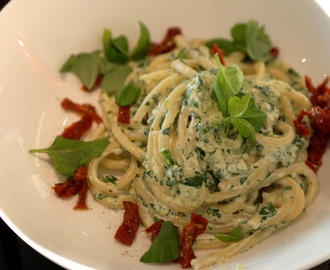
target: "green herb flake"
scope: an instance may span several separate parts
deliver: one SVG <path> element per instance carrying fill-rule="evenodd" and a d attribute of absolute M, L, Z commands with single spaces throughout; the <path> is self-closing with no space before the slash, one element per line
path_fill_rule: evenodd
<path fill-rule="evenodd" d="M 262 216 L 261 221 L 265 221 L 269 218 L 273 217 L 277 214 L 277 210 L 274 205 L 270 202 L 268 202 L 266 206 L 262 208 L 261 209 L 259 212 L 260 215 Z"/>
<path fill-rule="evenodd" d="M 172 166 L 176 164 L 176 160 L 173 157 L 169 149 L 165 149 L 161 150 L 160 154 L 163 160 L 167 166 Z"/>
<path fill-rule="evenodd" d="M 100 179 L 101 181 L 107 183 L 111 183 L 116 184 L 116 182 L 118 179 L 117 177 L 110 175 L 103 175 Z"/>
<path fill-rule="evenodd" d="M 203 175 L 197 175 L 191 178 L 187 178 L 181 181 L 180 183 L 184 185 L 192 187 L 199 188 L 201 187 L 204 181 L 204 179 Z"/>

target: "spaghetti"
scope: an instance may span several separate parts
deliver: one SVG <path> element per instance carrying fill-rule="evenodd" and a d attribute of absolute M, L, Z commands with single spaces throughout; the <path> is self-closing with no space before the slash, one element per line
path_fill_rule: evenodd
<path fill-rule="evenodd" d="M 318 191 L 318 182 L 315 174 L 305 163 L 308 153 L 309 137 L 302 137 L 296 130 L 293 123 L 299 111 L 313 107 L 306 95 L 304 81 L 283 62 L 275 62 L 267 63 L 263 61 L 246 62 L 244 52 L 234 52 L 223 56 L 223 60 L 226 65 L 235 64 L 243 71 L 245 78 L 241 94 L 246 94 L 253 97 L 257 108 L 266 113 L 266 118 L 254 142 L 247 140 L 233 127 L 224 123 L 224 117 L 219 110 L 214 93 L 214 85 L 218 68 L 212 53 L 202 40 L 186 41 L 181 34 L 174 38 L 175 48 L 168 52 L 147 58 L 143 65 L 132 62 L 133 71 L 126 80 L 126 83 L 134 82 L 142 91 L 136 103 L 129 107 L 130 118 L 129 125 L 118 121 L 118 107 L 114 95 L 102 93 L 100 99 L 103 112 L 102 121 L 90 136 L 89 141 L 104 137 L 109 137 L 110 144 L 100 157 L 91 161 L 88 168 L 88 183 L 95 200 L 107 208 L 122 209 L 124 201 L 131 201 L 139 205 L 139 214 L 144 225 L 149 228 L 158 219 L 169 221 L 181 229 L 189 223 L 191 212 L 200 215 L 208 221 L 207 230 L 194 242 L 194 249 L 216 249 L 205 257 L 193 259 L 191 264 L 195 270 L 223 262 L 238 253 L 248 249 L 299 217 L 304 210 L 312 203 Z M 240 225 L 245 238 L 235 242 L 224 242 L 217 239 L 215 234 L 228 234 Z"/>

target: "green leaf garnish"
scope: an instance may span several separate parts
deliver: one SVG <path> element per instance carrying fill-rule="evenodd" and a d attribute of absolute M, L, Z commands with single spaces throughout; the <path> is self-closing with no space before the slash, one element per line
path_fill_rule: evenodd
<path fill-rule="evenodd" d="M 102 41 L 103 51 L 107 59 L 111 58 L 111 44 L 112 34 L 111 30 L 107 29 L 105 29 L 103 30 Z"/>
<path fill-rule="evenodd" d="M 165 221 L 162 225 L 161 230 L 152 243 L 148 251 L 144 253 L 140 260 L 141 262 L 148 263 L 165 263 L 170 262 L 180 257 L 179 233 L 177 228 L 169 221 Z"/>
<path fill-rule="evenodd" d="M 130 58 L 135 61 L 139 60 L 143 58 L 147 55 L 151 44 L 150 40 L 150 36 L 148 28 L 141 22 L 140 23 L 140 36 L 138 42 L 136 46 L 132 51 L 130 55 Z"/>
<path fill-rule="evenodd" d="M 258 132 L 263 124 L 264 120 L 265 120 L 266 114 L 265 112 L 260 110 L 256 107 L 254 99 L 250 96 L 248 95 L 244 95 L 240 97 L 236 96 L 230 98 L 229 103 L 229 108 L 228 108 L 231 118 L 242 118 L 248 121 L 253 127 L 256 132 Z"/>
<path fill-rule="evenodd" d="M 215 234 L 214 236 L 218 239 L 223 242 L 236 242 L 240 240 L 244 239 L 245 236 L 244 235 L 242 231 L 241 226 L 239 226 L 235 228 L 228 234 Z"/>
<path fill-rule="evenodd" d="M 215 92 L 219 108 L 223 115 L 223 116 L 227 116 L 227 112 L 229 99 L 240 91 L 243 85 L 244 77 L 243 73 L 238 66 L 234 65 L 234 64 L 224 67 L 220 62 L 218 54 L 214 56 L 218 66 L 218 70 L 216 78 L 215 88 Z"/>
<path fill-rule="evenodd" d="M 273 57 L 271 53 L 272 43 L 268 35 L 265 31 L 264 26 L 259 26 L 259 22 L 252 20 L 246 23 L 238 23 L 232 28 L 231 32 L 234 42 L 241 50 L 246 52 L 250 59 L 255 60 L 268 61 L 272 59 Z"/>
<path fill-rule="evenodd" d="M 251 141 L 255 141 L 256 139 L 255 134 L 255 130 L 254 130 L 252 125 L 246 120 L 242 118 L 230 118 L 230 120 L 233 125 L 239 132 L 242 136 L 250 140 Z"/>
<path fill-rule="evenodd" d="M 239 132 L 242 136 L 252 141 L 255 141 L 255 132 L 259 131 L 266 117 L 266 113 L 258 109 L 255 104 L 254 100 L 251 96 L 247 95 L 243 95 L 242 97 L 234 96 L 229 99 L 228 107 L 228 111 L 230 115 L 226 120 L 229 120 Z"/>
<path fill-rule="evenodd" d="M 102 91 L 105 92 L 109 93 L 113 93 L 117 91 L 123 87 L 126 79 L 129 74 L 131 73 L 132 69 L 130 66 L 126 65 L 119 65 L 113 64 L 113 66 L 107 70 L 107 71 L 104 75 L 101 85 Z"/>
<path fill-rule="evenodd" d="M 214 44 L 217 44 L 219 48 L 220 48 L 227 53 L 232 53 L 230 52 L 238 51 L 239 50 L 235 43 L 232 41 L 227 39 L 221 38 L 216 38 L 214 39 L 213 39 L 206 41 L 205 45 L 210 48 L 212 48 Z"/>
<path fill-rule="evenodd" d="M 73 177 L 76 169 L 80 166 L 85 165 L 93 159 L 99 157 L 103 153 L 104 149 L 108 146 L 109 142 L 108 138 L 104 138 L 93 141 L 87 142 L 80 140 L 72 140 L 57 136 L 51 146 L 47 148 L 41 149 L 33 149 L 29 150 L 29 153 L 44 153 L 49 155 L 53 162 L 56 170 L 62 175 L 69 177 Z"/>
<path fill-rule="evenodd" d="M 259 22 L 251 20 L 246 23 L 238 23 L 234 25 L 231 29 L 231 34 L 232 40 L 221 38 L 216 38 L 208 40 L 204 43 L 210 48 L 212 48 L 213 44 L 216 43 L 220 49 L 224 50 L 227 54 L 235 51 L 242 51 L 246 53 L 249 59 L 256 61 L 258 60 L 267 62 L 273 59 L 273 55 L 271 54 L 272 44 L 271 40 L 269 36 L 266 32 L 264 26 L 259 26 Z"/>
<path fill-rule="evenodd" d="M 138 98 L 140 94 L 141 90 L 139 86 L 135 83 L 134 82 L 130 82 L 124 86 L 117 92 L 115 96 L 116 102 L 117 105 L 122 106 L 128 106 L 134 104 Z"/>
<path fill-rule="evenodd" d="M 63 65 L 60 70 L 61 73 L 70 72 L 75 74 L 79 78 L 82 83 L 87 89 L 91 89 L 94 85 L 97 78 L 100 73 L 101 68 L 103 64 L 99 56 L 100 51 L 97 51 L 89 53 L 81 53 L 77 55 L 71 55 Z"/>
<path fill-rule="evenodd" d="M 104 54 L 109 62 L 122 64 L 127 62 L 129 59 L 129 52 L 128 54 L 129 48 L 128 41 L 126 37 L 122 35 L 113 39 L 112 34 L 109 29 L 105 29 L 103 32 L 102 41 Z"/>
<path fill-rule="evenodd" d="M 224 117 L 224 121 L 230 122 L 239 132 L 242 136 L 252 141 L 255 141 L 255 132 L 259 131 L 266 117 L 266 113 L 258 109 L 255 104 L 254 99 L 248 95 L 238 96 L 243 86 L 244 81 L 244 77 L 243 73 L 237 65 L 230 65 L 225 67 L 221 65 L 218 55 L 215 53 L 215 57 L 218 67 L 218 71 L 216 77 L 215 90 L 218 106 Z"/>
<path fill-rule="evenodd" d="M 123 35 L 117 37 L 113 37 L 111 30 L 107 29 L 103 30 L 102 40 L 103 54 L 99 51 L 88 53 L 81 53 L 77 55 L 71 55 L 60 69 L 60 73 L 70 72 L 74 73 L 85 87 L 90 90 L 94 85 L 99 75 L 103 75 L 101 87 L 103 91 L 110 93 L 118 90 L 123 87 L 125 80 L 132 69 L 128 64 L 129 60 L 137 61 L 147 56 L 151 44 L 149 32 L 146 26 L 140 22 L 140 36 L 136 46 L 130 53 L 129 50 L 129 45 L 127 37 Z"/>

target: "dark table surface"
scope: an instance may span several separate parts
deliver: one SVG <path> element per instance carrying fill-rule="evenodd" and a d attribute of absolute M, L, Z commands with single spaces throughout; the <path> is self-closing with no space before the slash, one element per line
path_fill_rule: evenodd
<path fill-rule="evenodd" d="M 0 219 L 0 269 L 3 270 L 41 270 L 63 270 L 63 268 L 57 265 L 50 261 L 40 254 L 35 251 L 24 242 Z M 312 270 L 330 270 L 330 260 L 329 260 L 311 269 Z M 8 0 L 0 0 L 0 10 L 10 1 Z"/>

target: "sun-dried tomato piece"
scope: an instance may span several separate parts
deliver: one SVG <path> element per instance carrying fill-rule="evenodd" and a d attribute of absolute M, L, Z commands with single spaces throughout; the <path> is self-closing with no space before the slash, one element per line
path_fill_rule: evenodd
<path fill-rule="evenodd" d="M 83 209 L 88 209 L 86 202 L 88 188 L 87 177 L 87 168 L 84 166 L 80 166 L 75 172 L 74 177 L 70 178 L 67 179 L 66 182 L 54 184 L 56 185 L 53 188 L 58 197 L 63 198 L 68 198 L 74 195 L 79 195 L 77 203 L 74 209 L 85 210 Z"/>
<path fill-rule="evenodd" d="M 65 182 L 61 183 L 56 183 L 54 187 L 53 188 L 58 197 L 63 198 L 67 198 L 77 194 L 79 191 L 79 184 L 76 183 L 73 178 L 68 178 Z"/>
<path fill-rule="evenodd" d="M 322 165 L 322 158 L 326 150 L 327 145 L 329 137 L 330 136 L 323 133 L 317 132 L 316 131 L 310 141 L 310 143 L 308 149 L 308 159 L 306 163 L 312 170 L 316 172 L 318 168 Z"/>
<path fill-rule="evenodd" d="M 329 76 L 326 77 L 323 82 L 316 87 L 313 84 L 309 76 L 305 76 L 305 80 L 306 86 L 311 95 L 310 99 L 313 106 L 310 110 L 301 110 L 294 121 L 294 124 L 299 133 L 303 136 L 307 136 L 311 135 L 310 143 L 308 147 L 308 157 L 306 163 L 308 166 L 316 172 L 322 163 L 322 158 L 325 152 L 329 138 L 330 132 L 330 87 L 327 86 L 330 80 Z M 308 116 L 311 121 L 311 129 L 306 126 L 303 122 L 304 116 Z"/>
<path fill-rule="evenodd" d="M 271 49 L 271 53 L 274 58 L 277 58 L 280 52 L 279 48 L 278 47 L 274 47 Z"/>
<path fill-rule="evenodd" d="M 86 167 L 84 166 L 80 166 L 76 171 L 74 177 L 75 181 L 80 183 L 80 186 L 78 200 L 74 209 L 79 210 L 89 209 L 86 203 L 88 189 L 89 189 L 88 185 L 87 176 L 88 171 Z"/>
<path fill-rule="evenodd" d="M 118 110 L 118 114 L 117 118 L 118 122 L 126 124 L 130 124 L 130 106 L 119 106 Z"/>
<path fill-rule="evenodd" d="M 329 100 L 330 91 L 330 87 L 328 87 L 328 84 L 330 80 L 330 76 L 326 76 L 322 83 L 315 87 L 310 77 L 309 76 L 305 76 L 305 83 L 308 90 L 311 95 L 310 99 L 313 106 L 320 106 L 322 109 L 327 110 L 329 109 L 329 103 L 324 104 L 324 99 Z"/>
<path fill-rule="evenodd" d="M 83 115 L 90 115 L 96 123 L 98 123 L 102 122 L 102 118 L 100 117 L 96 111 L 95 107 L 90 104 L 79 104 L 67 98 L 64 98 L 61 103 L 62 108 L 63 108 L 66 110 L 71 111 L 82 114 Z"/>
<path fill-rule="evenodd" d="M 131 245 L 133 242 L 136 236 L 136 234 L 141 222 L 140 215 L 139 217 L 138 205 L 133 203 L 129 201 L 123 201 L 124 209 L 125 209 L 122 223 L 116 232 L 114 238 L 122 243 L 127 245 Z"/>
<path fill-rule="evenodd" d="M 212 47 L 212 53 L 215 54 L 217 53 L 221 64 L 224 66 L 225 66 L 224 55 L 224 51 L 220 48 L 219 47 L 217 43 L 214 43 Z"/>
<path fill-rule="evenodd" d="M 161 229 L 162 225 L 164 221 L 165 220 L 159 220 L 153 224 L 145 230 L 146 231 L 144 232 L 151 233 L 151 240 L 153 241 L 159 233 Z"/>
<path fill-rule="evenodd" d="M 323 133 L 329 134 L 330 132 L 330 117 L 321 107 L 317 106 L 307 110 L 301 110 L 294 121 L 294 123 L 296 127 L 301 134 L 303 136 L 307 136 L 311 134 L 313 130 L 309 130 L 303 127 L 302 120 L 305 115 L 309 116 L 312 121 L 312 123 L 314 130 L 317 129 Z"/>
<path fill-rule="evenodd" d="M 195 258 L 197 258 L 196 257 L 192 248 L 193 245 L 195 241 L 198 236 L 199 235 L 205 232 L 206 228 L 207 228 L 208 222 L 205 218 L 194 213 L 192 213 L 191 216 L 191 220 L 189 224 L 184 227 L 180 234 L 180 256 L 179 261 L 181 265 L 182 268 L 187 268 L 191 267 L 191 260 Z"/>
<path fill-rule="evenodd" d="M 81 138 L 91 127 L 92 125 L 93 119 L 90 115 L 86 114 L 87 115 L 83 115 L 81 119 L 78 121 L 65 128 L 61 135 L 63 137 L 67 139 L 77 140 Z"/>
<path fill-rule="evenodd" d="M 175 48 L 174 37 L 177 35 L 182 34 L 182 32 L 180 28 L 176 27 L 171 27 L 173 28 L 169 28 L 163 40 L 158 44 L 155 43 L 151 45 L 148 54 L 150 56 L 158 55 L 164 53 L 169 52 Z"/>

